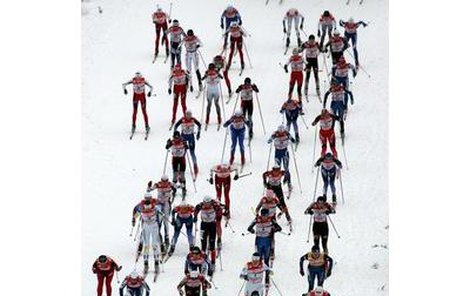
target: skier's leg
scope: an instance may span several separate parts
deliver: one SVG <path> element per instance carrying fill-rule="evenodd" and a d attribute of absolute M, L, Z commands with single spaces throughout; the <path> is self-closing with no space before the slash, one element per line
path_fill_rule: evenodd
<path fill-rule="evenodd" d="M 319 136 L 321 143 L 321 156 L 324 156 L 326 154 L 327 144 L 327 139 L 325 135 L 323 133 L 321 129 L 319 135 Z M 330 143 L 330 148 L 331 146 L 331 141 Z"/>
<path fill-rule="evenodd" d="M 328 138 L 329 143 L 330 147 L 331 150 L 334 156 L 337 157 L 337 152 L 335 142 L 336 144 L 335 134 L 333 130 Z M 325 142 L 325 146 L 326 148 L 326 144 Z"/>
<path fill-rule="evenodd" d="M 232 92 L 231 87 L 231 83 L 229 78 L 228 75 L 228 68 L 226 68 L 225 70 L 224 68 L 223 75 L 224 79 L 228 89 L 230 95 Z"/>
<path fill-rule="evenodd" d="M 221 110 L 219 101 L 220 99 L 220 94 L 218 89 L 214 95 L 215 106 L 217 115 L 218 123 L 220 125 L 222 120 L 221 117 Z"/>
<path fill-rule="evenodd" d="M 210 224 L 209 233 L 209 246 L 211 263 L 214 264 L 215 264 L 216 256 L 215 248 L 216 236 L 216 223 L 214 222 Z"/>
<path fill-rule="evenodd" d="M 315 274 L 313 268 L 310 268 L 309 266 L 308 271 L 308 289 L 309 291 L 313 290 L 314 286 Z"/>
<path fill-rule="evenodd" d="M 244 143 L 245 131 L 244 129 L 239 133 L 238 138 L 239 145 L 240 147 L 241 159 L 242 167 L 245 163 L 245 150 Z"/>
<path fill-rule="evenodd" d="M 132 125 L 134 128 L 136 124 L 136 120 L 138 109 L 138 102 L 139 102 L 138 100 L 134 98 L 133 103 L 133 108 L 132 121 Z"/>
<path fill-rule="evenodd" d="M 222 179 L 216 176 L 215 177 L 215 185 L 216 193 L 216 197 L 219 202 L 221 201 L 222 189 Z"/>
<path fill-rule="evenodd" d="M 183 116 L 184 115 L 187 109 L 186 102 L 187 89 L 185 85 L 184 88 L 181 94 L 181 103 L 183 112 Z"/>
<path fill-rule="evenodd" d="M 207 126 L 209 122 L 211 109 L 213 97 L 213 92 L 208 89 L 207 92 L 207 99 L 206 116 L 206 124 Z"/>
<path fill-rule="evenodd" d="M 229 176 L 227 179 L 223 181 L 224 193 L 225 207 L 227 211 L 229 214 L 230 216 L 230 199 L 229 192 L 230 194 L 231 180 Z M 228 217 L 230 217 L 229 215 Z"/>
<path fill-rule="evenodd" d="M 105 278 L 106 292 L 107 296 L 111 296 L 112 294 L 112 287 L 111 285 L 114 274 L 114 272 L 108 273 Z"/>
<path fill-rule="evenodd" d="M 208 251 L 207 250 L 207 243 L 209 234 L 207 230 L 207 225 L 205 222 L 201 222 L 201 250 L 204 252 Z"/>
<path fill-rule="evenodd" d="M 103 274 L 97 273 L 97 281 L 98 279 L 97 288 L 97 296 L 102 296 L 103 292 L 103 287 L 105 276 Z"/>
<path fill-rule="evenodd" d="M 186 226 L 186 230 L 188 241 L 188 243 L 190 247 L 194 246 L 194 238 L 192 228 L 193 230 L 193 218 L 191 217 L 186 219 L 185 219 L 184 223 Z"/>
<path fill-rule="evenodd" d="M 241 67 L 242 69 L 244 68 L 244 64 L 243 49 L 243 39 L 241 36 L 240 38 L 237 42 L 237 46 L 240 58 L 241 63 Z"/>
<path fill-rule="evenodd" d="M 230 47 L 229 58 L 227 63 L 227 67 L 228 69 L 231 65 L 234 52 L 235 48 L 235 42 L 232 37 L 231 39 L 230 37 Z"/>
<path fill-rule="evenodd" d="M 174 233 L 171 244 L 173 246 L 175 246 L 178 240 L 182 226 L 182 222 L 181 222 L 180 218 L 176 218 L 176 222 L 174 226 Z"/>
<path fill-rule="evenodd" d="M 321 174 L 323 182 L 323 194 L 326 198 L 328 186 L 329 182 L 328 181 L 328 172 L 324 169 L 322 168 L 321 170 Z"/>
<path fill-rule="evenodd" d="M 331 169 L 331 170 L 328 175 L 330 188 L 333 195 L 336 195 L 336 190 L 335 183 L 336 173 L 335 169 Z"/>
<path fill-rule="evenodd" d="M 236 146 L 238 137 L 237 133 L 234 129 L 230 128 L 231 136 L 231 148 L 230 164 L 232 164 L 233 163 Z"/>
<path fill-rule="evenodd" d="M 179 93 L 178 93 L 175 88 L 174 91 L 173 105 L 172 114 L 172 125 L 175 122 L 176 118 L 177 106 L 178 108 Z"/>
<path fill-rule="evenodd" d="M 147 128 L 149 125 L 148 120 L 148 116 L 146 110 L 146 101 L 145 96 L 141 101 L 141 107 L 144 119 L 144 121 Z"/>

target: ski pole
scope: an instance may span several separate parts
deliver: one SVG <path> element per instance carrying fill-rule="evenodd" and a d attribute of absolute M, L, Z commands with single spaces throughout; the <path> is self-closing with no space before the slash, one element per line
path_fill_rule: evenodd
<path fill-rule="evenodd" d="M 271 281 L 276 289 L 280 295 L 281 296 L 283 296 L 282 292 L 280 290 L 275 282 L 273 278 L 271 278 Z"/>
<path fill-rule="evenodd" d="M 314 142 L 313 156 L 312 167 L 312 172 L 314 171 L 315 157 L 316 153 L 317 135 L 318 125 L 315 125 Z"/>
<path fill-rule="evenodd" d="M 223 116 L 225 122 L 227 120 L 226 116 L 225 107 L 223 103 L 223 98 L 222 88 L 220 83 L 219 81 L 219 86 L 220 96 L 219 100 L 221 100 L 222 102 L 221 101 Z"/>
<path fill-rule="evenodd" d="M 207 66 L 205 61 L 199 49 L 198 48 L 197 52 L 201 58 L 201 62 L 202 61 L 205 68 L 207 69 Z"/>
<path fill-rule="evenodd" d="M 256 98 L 258 105 L 259 112 L 262 124 L 264 135 L 266 135 L 265 125 L 264 122 L 262 114 L 261 107 L 259 99 L 258 94 L 259 93 L 255 92 Z"/>
<path fill-rule="evenodd" d="M 302 29 L 301 30 L 301 31 L 305 36 L 306 37 L 308 38 L 308 36 L 306 32 Z"/>
<path fill-rule="evenodd" d="M 339 169 L 339 176 L 341 191 L 342 200 L 343 206 L 345 202 L 344 199 L 343 185 L 342 180 L 341 172 Z"/>
<path fill-rule="evenodd" d="M 304 123 L 305 126 L 308 131 L 308 126 L 303 115 L 300 115 L 301 118 L 303 123 Z"/>
<path fill-rule="evenodd" d="M 338 238 L 341 238 L 337 230 L 336 229 L 336 228 L 330 216 L 328 214 L 327 216 Z"/>
<path fill-rule="evenodd" d="M 170 6 L 168 18 L 171 19 L 172 7 L 172 2 L 170 2 Z"/>
<path fill-rule="evenodd" d="M 249 53 L 245 42 L 243 42 L 243 45 L 245 49 L 249 64 L 250 64 L 250 68 L 253 68 L 252 65 Z"/>
<path fill-rule="evenodd" d="M 363 68 L 361 64 L 359 64 L 359 68 L 369 77 L 367 78 L 371 78 L 371 75 Z M 354 57 L 349 50 L 350 49 L 346 49 L 346 50 L 350 56 L 354 58 Z"/>
<path fill-rule="evenodd" d="M 164 162 L 164 166 L 162 174 L 164 174 L 165 176 L 166 172 L 167 161 L 168 159 L 169 149 L 167 149 L 166 152 L 165 160 Z"/>
<path fill-rule="evenodd" d="M 195 177 L 193 171 L 193 169 L 191 163 L 190 158 L 188 154 L 189 153 L 186 153 L 186 157 L 187 159 L 190 172 L 193 184 L 194 189 L 197 194 L 197 191 L 195 183 Z"/>
<path fill-rule="evenodd" d="M 318 182 L 320 168 L 318 167 L 317 166 L 317 170 L 315 182 L 314 193 L 312 199 L 312 203 L 313 203 L 315 199 L 316 193 Z M 307 243 L 309 243 L 310 234 L 312 225 L 313 215 L 310 215 L 309 224 L 308 232 L 308 236 Z"/>
<path fill-rule="evenodd" d="M 132 237 L 133 232 L 134 228 L 134 226 L 131 226 L 131 231 L 129 236 Z"/>
<path fill-rule="evenodd" d="M 346 167 L 347 171 L 349 169 L 347 159 L 345 145 L 343 140 L 342 144 L 342 148 L 345 162 Z"/>
<path fill-rule="evenodd" d="M 138 223 L 134 238 L 134 241 L 138 240 L 137 239 L 137 237 L 139 233 L 141 221 L 141 219 L 140 217 Z"/>
<path fill-rule="evenodd" d="M 116 279 L 118 284 L 120 284 L 119 273 L 116 269 Z"/>
<path fill-rule="evenodd" d="M 245 286 L 246 282 L 244 279 L 243 283 L 238 292 L 236 295 L 237 296 L 239 296 Z M 266 0 L 268 1 L 270 0 Z"/>
<path fill-rule="evenodd" d="M 236 233 L 235 232 L 230 222 L 227 220 L 226 223 L 226 227 L 228 225 L 232 232 L 232 233 Z"/>
<path fill-rule="evenodd" d="M 206 83 L 204 83 L 204 86 L 202 91 L 203 91 L 202 105 L 201 114 L 201 119 L 200 121 L 201 123 L 205 121 L 203 121 L 204 115 L 204 106 L 206 98 Z"/>
<path fill-rule="evenodd" d="M 251 140 L 249 139 L 248 143 L 249 155 L 250 159 L 250 163 L 252 163 L 252 153 L 251 144 Z"/>
<path fill-rule="evenodd" d="M 252 172 L 248 173 L 247 173 L 239 176 L 238 179 L 252 175 Z"/>
<path fill-rule="evenodd" d="M 301 184 L 300 177 L 297 164 L 296 159 L 296 157 L 295 152 L 293 147 L 292 142 L 290 142 L 291 150 L 293 154 L 295 168 L 296 172 L 299 185 L 300 192 L 302 195 L 302 189 Z"/>
<path fill-rule="evenodd" d="M 221 163 L 223 163 L 225 151 L 226 144 L 228 135 L 228 131 L 229 127 L 226 127 L 225 135 L 224 140 L 223 148 L 221 158 Z"/>
<path fill-rule="evenodd" d="M 267 165 L 266 166 L 266 171 L 268 171 L 269 167 L 270 160 L 270 156 L 272 151 L 272 147 L 273 143 L 271 141 L 268 155 Z"/>

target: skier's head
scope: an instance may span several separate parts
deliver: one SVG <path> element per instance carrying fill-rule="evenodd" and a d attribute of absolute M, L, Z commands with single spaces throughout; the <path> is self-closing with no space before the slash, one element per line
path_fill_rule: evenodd
<path fill-rule="evenodd" d="M 215 56 L 213 60 L 215 61 L 213 62 L 218 62 L 223 60 L 223 57 L 220 55 L 216 55 L 218 56 Z"/>
<path fill-rule="evenodd" d="M 328 152 L 325 154 L 325 159 L 332 159 L 333 157 L 332 153 Z"/>
<path fill-rule="evenodd" d="M 137 77 L 141 77 L 142 76 L 141 72 L 137 71 L 136 73 L 135 71 L 135 76 Z"/>
<path fill-rule="evenodd" d="M 313 247 L 312 245 L 311 251 L 314 253 L 319 253 L 320 251 L 320 250 L 318 245 L 314 245 Z"/>
<path fill-rule="evenodd" d="M 173 25 L 175 26 L 179 26 L 179 21 L 176 19 L 175 18 L 172 22 Z"/>
<path fill-rule="evenodd" d="M 161 181 L 165 181 L 165 182 L 169 180 L 168 176 L 165 174 L 164 173 L 161 177 Z"/>
<path fill-rule="evenodd" d="M 326 201 L 326 197 L 323 195 L 322 195 L 317 198 L 317 202 L 318 202 L 322 203 Z"/>
<path fill-rule="evenodd" d="M 195 279 L 199 276 L 199 272 L 196 270 L 191 270 L 189 274 L 190 278 Z"/>
<path fill-rule="evenodd" d="M 233 27 L 238 25 L 238 22 L 237 21 L 233 21 L 230 23 L 230 27 Z"/>
<path fill-rule="evenodd" d="M 333 32 L 334 37 L 335 36 L 339 36 L 340 34 L 340 33 L 336 28 Z"/>
<path fill-rule="evenodd" d="M 346 61 L 344 57 L 345 56 L 340 56 L 338 59 L 338 63 L 342 64 L 346 63 Z"/>
<path fill-rule="evenodd" d="M 191 247 L 190 251 L 192 252 L 190 253 L 196 254 L 200 254 L 201 252 L 200 248 L 197 246 L 192 246 L 194 247 Z"/>
<path fill-rule="evenodd" d="M 267 189 L 266 192 L 266 196 L 270 198 L 276 197 L 275 196 L 274 191 L 271 189 Z"/>
<path fill-rule="evenodd" d="M 244 84 L 249 85 L 247 84 L 251 84 L 251 78 L 247 77 L 246 77 L 244 81 Z"/>
<path fill-rule="evenodd" d="M 279 124 L 277 131 L 281 132 L 286 130 L 286 129 L 285 125 L 281 124 L 280 126 Z"/>
<path fill-rule="evenodd" d="M 188 109 L 187 111 L 186 109 L 185 116 L 188 120 L 189 119 L 192 117 L 192 111 Z"/>
<path fill-rule="evenodd" d="M 180 138 L 181 136 L 180 132 L 178 131 L 174 131 L 173 136 L 175 138 Z"/>
<path fill-rule="evenodd" d="M 187 32 L 188 37 L 189 36 L 193 36 L 194 34 L 193 30 L 191 29 L 190 28 Z"/>
<path fill-rule="evenodd" d="M 150 200 L 152 197 L 152 193 L 150 192 L 145 192 L 144 197 L 145 200 Z"/>
<path fill-rule="evenodd" d="M 261 216 L 268 216 L 269 214 L 269 210 L 266 208 L 262 208 L 260 212 Z"/>
<path fill-rule="evenodd" d="M 215 69 L 215 64 L 214 63 L 210 63 L 208 66 L 208 69 Z M 216 59 L 215 57 L 214 59 Z"/>
<path fill-rule="evenodd" d="M 280 166 L 278 162 L 276 161 L 273 166 L 273 170 L 280 170 Z"/>
<path fill-rule="evenodd" d="M 336 79 L 332 78 L 330 84 L 330 86 L 334 86 L 338 85 L 338 81 L 337 83 Z"/>
<path fill-rule="evenodd" d="M 354 23 L 354 21 L 353 17 L 350 17 L 348 20 L 349 23 Z"/>
<path fill-rule="evenodd" d="M 314 294 L 317 296 L 317 295 L 319 296 L 323 294 L 323 290 L 322 286 L 317 286 L 314 290 Z"/>
<path fill-rule="evenodd" d="M 326 9 L 323 13 L 323 16 L 330 16 L 330 12 L 327 10 Z"/>
<path fill-rule="evenodd" d="M 252 261 L 259 261 L 261 258 L 260 254 L 258 252 L 254 252 L 252 255 Z"/>
<path fill-rule="evenodd" d="M 181 64 L 176 64 L 174 67 L 175 70 L 181 70 Z"/>
<path fill-rule="evenodd" d="M 315 39 L 315 35 L 311 34 L 310 36 L 309 34 L 308 40 L 310 41 L 314 41 Z"/>
<path fill-rule="evenodd" d="M 237 109 L 234 114 L 234 115 L 238 117 L 241 116 L 243 115 L 241 114 L 243 114 L 241 109 Z"/>
<path fill-rule="evenodd" d="M 139 276 L 138 272 L 135 270 L 134 271 L 133 270 L 129 276 L 131 279 L 137 279 Z"/>
<path fill-rule="evenodd" d="M 208 195 L 207 195 L 203 197 L 203 203 L 210 203 L 212 201 L 212 197 Z"/>
<path fill-rule="evenodd" d="M 298 55 L 300 52 L 299 48 L 295 47 L 294 49 L 293 47 L 292 54 L 294 55 Z"/>
<path fill-rule="evenodd" d="M 106 255 L 101 255 L 98 257 L 98 261 L 101 263 L 105 263 L 108 259 Z"/>
<path fill-rule="evenodd" d="M 323 110 L 322 108 L 321 115 L 327 115 L 329 113 L 327 109 L 325 107 Z"/>

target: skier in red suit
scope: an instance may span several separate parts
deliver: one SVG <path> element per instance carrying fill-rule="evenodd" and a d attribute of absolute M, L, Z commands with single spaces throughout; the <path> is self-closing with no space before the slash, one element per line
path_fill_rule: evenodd
<path fill-rule="evenodd" d="M 103 292 L 103 284 L 106 283 L 106 296 L 112 296 L 112 289 L 111 284 L 114 274 L 114 270 L 119 271 L 123 268 L 120 266 L 111 258 L 105 255 L 100 255 L 95 261 L 92 266 L 92 270 L 97 276 L 98 281 L 97 290 L 97 296 L 102 296 Z"/>

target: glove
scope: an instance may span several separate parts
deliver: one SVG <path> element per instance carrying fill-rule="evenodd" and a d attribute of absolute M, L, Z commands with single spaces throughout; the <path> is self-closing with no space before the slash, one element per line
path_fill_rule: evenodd
<path fill-rule="evenodd" d="M 172 95 L 171 94 L 171 88 L 168 89 L 168 94 Z"/>
<path fill-rule="evenodd" d="M 176 221 L 174 220 L 172 220 L 171 223 L 171 225 L 175 226 L 176 225 Z"/>
<path fill-rule="evenodd" d="M 284 26 L 283 31 L 284 34 L 287 33 L 286 28 Z"/>
<path fill-rule="evenodd" d="M 149 97 L 151 96 L 151 92 L 150 90 L 147 94 L 148 98 Z"/>
<path fill-rule="evenodd" d="M 124 94 L 127 95 L 128 93 L 127 89 L 124 89 Z"/>
<path fill-rule="evenodd" d="M 98 272 L 96 271 L 98 270 L 94 269 L 91 271 L 95 274 Z"/>
<path fill-rule="evenodd" d="M 132 219 L 132 227 L 134 227 L 136 222 L 135 219 Z"/>
<path fill-rule="evenodd" d="M 207 296 L 207 291 L 203 291 L 202 296 Z"/>
<path fill-rule="evenodd" d="M 220 24 L 221 29 L 224 29 L 223 23 Z"/>
<path fill-rule="evenodd" d="M 304 213 L 305 215 L 309 215 L 310 214 L 311 216 L 311 211 L 309 210 L 305 210 Z"/>
<path fill-rule="evenodd" d="M 288 69 L 287 65 L 284 65 L 284 69 L 286 73 L 288 73 Z"/>
<path fill-rule="evenodd" d="M 301 270 L 299 271 L 301 276 L 304 276 L 305 274 L 303 269 L 299 269 Z"/>
<path fill-rule="evenodd" d="M 200 130 L 199 130 L 196 135 L 196 139 L 199 140 L 200 138 Z"/>
<path fill-rule="evenodd" d="M 320 31 L 319 29 L 317 32 L 317 36 L 320 37 L 321 36 Z"/>
<path fill-rule="evenodd" d="M 240 278 L 246 280 L 248 280 L 248 276 L 246 275 L 241 275 Z"/>
<path fill-rule="evenodd" d="M 196 49 L 200 48 L 200 45 L 198 43 L 196 46 Z"/>
<path fill-rule="evenodd" d="M 272 139 L 270 139 L 266 142 L 269 144 L 273 143 L 272 142 Z"/>
<path fill-rule="evenodd" d="M 355 78 L 357 74 L 357 72 L 355 70 L 353 73 L 353 78 Z"/>
<path fill-rule="evenodd" d="M 214 183 L 214 181 L 212 177 L 209 179 L 209 182 L 212 186 Z"/>
<path fill-rule="evenodd" d="M 180 296 L 184 296 L 184 292 L 181 290 L 179 290 L 179 292 Z"/>
<path fill-rule="evenodd" d="M 303 23 L 301 23 L 300 26 L 300 30 L 303 30 Z"/>
<path fill-rule="evenodd" d="M 239 179 L 239 175 L 238 174 L 234 176 L 234 179 L 235 181 Z"/>
<path fill-rule="evenodd" d="M 253 234 L 255 233 L 255 230 L 251 228 L 249 228 L 248 231 Z"/>
<path fill-rule="evenodd" d="M 149 181 L 147 186 L 149 187 L 147 188 L 151 188 L 153 184 L 152 181 Z"/>
<path fill-rule="evenodd" d="M 171 139 L 168 139 L 167 142 L 167 146 L 170 146 L 171 144 Z"/>
<path fill-rule="evenodd" d="M 190 92 L 194 92 L 192 91 L 194 90 L 192 85 L 190 85 Z"/>
<path fill-rule="evenodd" d="M 326 275 L 327 278 L 331 276 L 331 270 L 329 270 Z"/>
<path fill-rule="evenodd" d="M 122 266 L 118 266 L 116 269 L 116 271 L 120 271 L 122 268 Z"/>
<path fill-rule="evenodd" d="M 265 180 L 263 183 L 264 187 L 267 187 L 268 184 Z"/>

